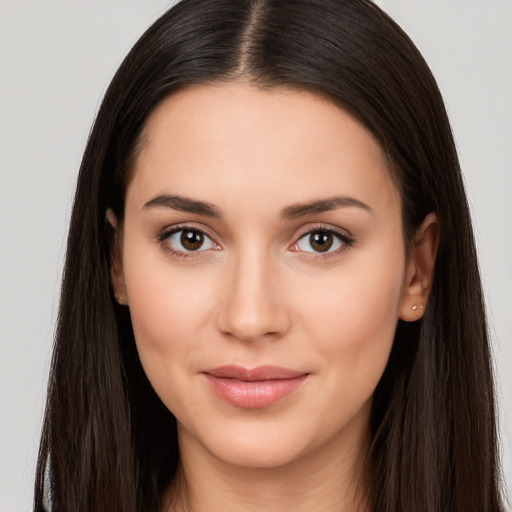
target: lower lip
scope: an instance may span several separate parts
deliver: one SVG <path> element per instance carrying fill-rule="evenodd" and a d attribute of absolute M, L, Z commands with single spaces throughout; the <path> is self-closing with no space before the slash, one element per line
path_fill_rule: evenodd
<path fill-rule="evenodd" d="M 307 374 L 288 379 L 276 379 L 250 382 L 241 380 L 214 376 L 205 374 L 209 384 L 215 393 L 220 397 L 232 405 L 237 407 L 250 409 L 257 408 L 264 408 L 270 406 L 285 397 L 297 391 L 307 378 Z"/>

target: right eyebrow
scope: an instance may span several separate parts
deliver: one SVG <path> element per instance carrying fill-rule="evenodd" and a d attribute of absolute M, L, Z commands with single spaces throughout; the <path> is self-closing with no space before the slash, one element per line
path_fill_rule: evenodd
<path fill-rule="evenodd" d="M 214 205 L 210 203 L 189 198 L 184 196 L 164 194 L 160 194 L 144 204 L 143 209 L 156 208 L 170 208 L 175 210 L 203 215 L 215 218 L 222 218 L 221 211 Z"/>

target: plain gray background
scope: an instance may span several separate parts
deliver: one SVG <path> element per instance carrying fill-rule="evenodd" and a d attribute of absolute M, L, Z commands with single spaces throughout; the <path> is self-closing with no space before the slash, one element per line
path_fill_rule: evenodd
<path fill-rule="evenodd" d="M 167 0 L 0 0 L 0 491 L 0 512 L 28 511 L 31 507 L 33 477 L 59 292 L 60 276 L 75 178 L 89 130 L 101 98 L 118 64 L 145 28 L 172 3 Z M 379 4 L 409 33 L 431 66 L 445 98 L 458 145 L 474 219 L 490 321 L 498 385 L 503 458 L 507 488 L 512 491 L 512 324 L 510 310 L 512 299 L 512 0 L 379 0 Z"/>

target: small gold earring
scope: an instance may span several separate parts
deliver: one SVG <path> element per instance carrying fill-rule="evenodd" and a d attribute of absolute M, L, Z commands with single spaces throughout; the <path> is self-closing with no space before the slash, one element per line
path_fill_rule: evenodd
<path fill-rule="evenodd" d="M 416 311 L 418 307 L 416 306 L 418 305 L 413 305 L 412 308 L 413 311 Z"/>

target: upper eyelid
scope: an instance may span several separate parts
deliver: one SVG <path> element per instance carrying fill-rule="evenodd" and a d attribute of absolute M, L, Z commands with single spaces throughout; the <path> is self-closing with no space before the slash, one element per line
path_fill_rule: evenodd
<path fill-rule="evenodd" d="M 217 243 L 215 235 L 211 233 L 211 230 L 206 227 L 199 224 L 193 223 L 179 223 L 181 224 L 170 225 L 159 230 L 157 234 L 157 238 L 161 239 L 169 236 L 175 233 L 186 230 L 195 231 L 199 232 L 205 235 Z"/>
<path fill-rule="evenodd" d="M 314 232 L 319 231 L 326 231 L 347 239 L 353 240 L 353 236 L 349 230 L 327 224 L 320 223 L 312 226 L 304 227 L 300 228 L 294 235 L 295 239 L 298 240 L 303 237 Z"/>

